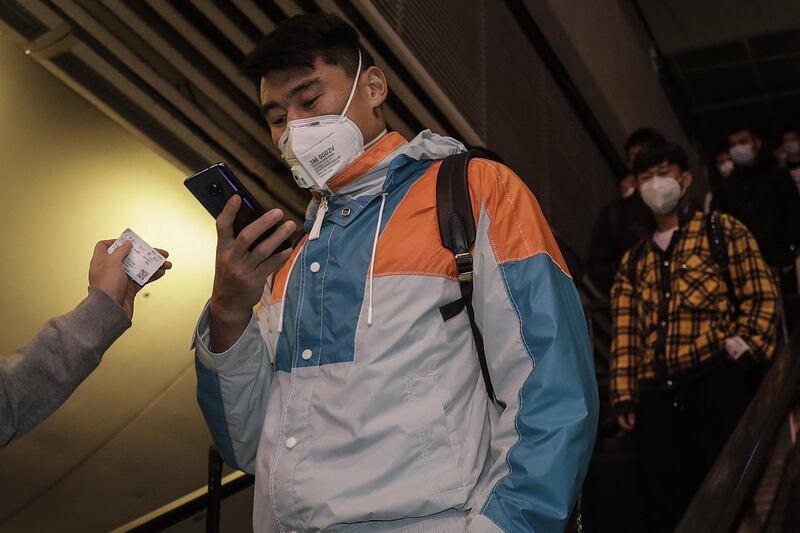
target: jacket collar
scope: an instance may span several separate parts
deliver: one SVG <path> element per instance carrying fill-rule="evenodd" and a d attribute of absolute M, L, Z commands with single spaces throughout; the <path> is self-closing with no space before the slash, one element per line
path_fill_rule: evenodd
<path fill-rule="evenodd" d="M 400 187 L 414 172 L 417 165 L 424 165 L 427 161 L 443 159 L 449 155 L 465 151 L 464 145 L 453 138 L 436 135 L 429 130 L 425 130 L 408 142 L 397 132 L 385 134 L 352 163 L 328 182 L 326 192 L 312 191 L 312 199 L 306 211 L 306 231 L 310 228 L 324 194 L 328 199 L 329 213 L 328 217 L 333 222 L 344 226 L 356 218 L 366 205 L 381 193 Z"/>
<path fill-rule="evenodd" d="M 390 154 L 406 142 L 402 135 L 396 132 L 391 132 L 386 134 L 356 159 L 335 176 L 326 184 L 331 193 L 337 194 L 347 187 L 354 184 L 363 176 L 367 174 L 378 165 Z"/>

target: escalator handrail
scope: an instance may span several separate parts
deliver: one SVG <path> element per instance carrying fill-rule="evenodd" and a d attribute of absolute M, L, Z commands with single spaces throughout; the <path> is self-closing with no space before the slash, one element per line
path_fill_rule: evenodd
<path fill-rule="evenodd" d="M 678 526 L 675 533 L 713 532 L 726 533 L 734 529 L 745 510 L 747 500 L 753 493 L 769 460 L 775 438 L 800 383 L 800 326 L 794 332 L 788 344 L 776 358 L 753 399 L 696 494 Z"/>
<path fill-rule="evenodd" d="M 177 524 L 208 509 L 209 497 L 209 487 L 202 487 L 141 517 L 115 529 L 110 533 L 126 533 L 160 531 Z M 254 477 L 238 470 L 222 477 L 219 486 L 219 500 L 224 499 L 244 490 L 254 484 Z"/>

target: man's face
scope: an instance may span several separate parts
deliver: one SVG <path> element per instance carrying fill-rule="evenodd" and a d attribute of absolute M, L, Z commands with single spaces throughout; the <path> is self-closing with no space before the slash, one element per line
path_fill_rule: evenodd
<path fill-rule="evenodd" d="M 786 157 L 787 164 L 796 169 L 800 163 L 800 134 L 795 131 L 788 131 L 783 134 L 782 140 L 782 144 Z"/>
<path fill-rule="evenodd" d="M 680 168 L 677 164 L 665 161 L 660 164 L 651 167 L 644 171 L 637 174 L 637 180 L 640 187 L 655 176 L 664 177 L 670 177 L 679 182 L 683 181 L 688 172 L 682 172 Z"/>
<path fill-rule="evenodd" d="M 728 151 L 724 151 L 716 154 L 716 167 L 721 176 L 726 177 L 730 176 L 734 169 L 734 162 L 731 155 Z"/>
<path fill-rule="evenodd" d="M 732 163 L 732 158 L 729 152 L 725 151 L 717 154 L 716 159 L 716 163 L 717 167 L 719 167 L 724 163 L 731 161 Z"/>
<path fill-rule="evenodd" d="M 344 109 L 354 80 L 346 72 L 342 66 L 328 64 L 318 58 L 313 69 L 299 68 L 269 72 L 262 77 L 260 94 L 263 113 L 269 127 L 272 140 L 276 144 L 285 131 L 288 121 L 324 115 L 340 115 Z M 369 96 L 365 94 L 367 73 L 363 72 L 359 77 L 359 83 L 346 115 L 365 133 L 365 125 L 373 111 Z"/>
<path fill-rule="evenodd" d="M 761 140 L 756 137 L 750 130 L 744 129 L 729 135 L 728 139 L 729 145 L 732 148 L 736 146 L 740 146 L 751 145 L 755 154 L 761 149 Z"/>

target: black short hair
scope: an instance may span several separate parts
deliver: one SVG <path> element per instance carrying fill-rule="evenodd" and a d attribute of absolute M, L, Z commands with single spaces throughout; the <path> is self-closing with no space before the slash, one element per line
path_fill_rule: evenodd
<path fill-rule="evenodd" d="M 790 123 L 785 123 L 781 129 L 780 133 L 781 137 L 787 133 L 791 133 L 800 134 L 800 124 L 792 122 L 788 122 Z"/>
<path fill-rule="evenodd" d="M 657 130 L 653 128 L 639 128 L 630 134 L 627 139 L 624 146 L 626 156 L 634 146 L 643 146 L 647 144 L 654 144 L 665 143 L 666 141 L 665 137 Z"/>
<path fill-rule="evenodd" d="M 643 145 L 641 150 L 634 159 L 632 171 L 636 174 L 641 173 L 652 167 L 657 166 L 666 161 L 671 164 L 677 164 L 682 173 L 688 170 L 688 157 L 686 152 L 683 148 L 676 144 L 665 142 L 664 143 L 648 144 Z"/>
<path fill-rule="evenodd" d="M 349 76 L 354 77 L 358 66 L 358 52 L 362 54 L 362 70 L 374 65 L 374 59 L 360 44 L 358 34 L 354 28 L 338 16 L 320 11 L 319 13 L 296 15 L 285 20 L 273 31 L 265 36 L 255 49 L 246 56 L 241 67 L 243 71 L 260 77 L 272 71 L 284 70 L 297 67 L 312 69 L 317 58 L 328 64 L 341 66 Z"/>
<path fill-rule="evenodd" d="M 747 123 L 738 124 L 728 130 L 726 137 L 729 137 L 735 134 L 745 130 L 749 132 L 753 137 L 758 139 L 762 139 L 761 133 L 757 127 L 753 124 Z"/>

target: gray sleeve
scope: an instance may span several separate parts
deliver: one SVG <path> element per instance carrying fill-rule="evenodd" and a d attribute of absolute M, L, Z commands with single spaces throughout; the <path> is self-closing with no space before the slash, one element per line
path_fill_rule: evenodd
<path fill-rule="evenodd" d="M 112 298 L 100 290 L 90 286 L 88 297 L 70 312 L 47 322 L 28 344 L 9 357 L 0 357 L 0 446 L 4 446 L 29 431 L 46 418 L 62 404 L 79 384 L 95 369 L 107 348 L 132 324 L 124 311 Z"/>

